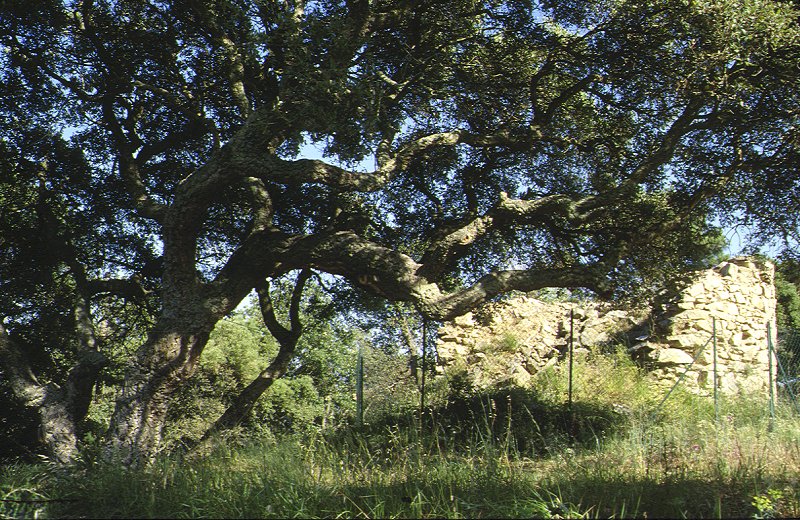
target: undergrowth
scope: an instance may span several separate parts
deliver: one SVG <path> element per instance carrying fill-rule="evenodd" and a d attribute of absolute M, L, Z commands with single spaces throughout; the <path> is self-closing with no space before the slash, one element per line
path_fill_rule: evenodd
<path fill-rule="evenodd" d="M 219 439 L 213 450 L 200 456 L 173 455 L 163 457 L 150 467 L 134 470 L 100 463 L 88 450 L 77 466 L 66 472 L 45 464 L 6 466 L 0 476 L 0 517 L 283 518 L 333 517 L 344 518 L 432 517 L 463 518 L 529 517 L 539 518 L 728 517 L 770 518 L 799 516 L 800 420 L 789 407 L 778 407 L 778 415 L 771 421 L 764 400 L 724 399 L 716 411 L 710 400 L 677 391 L 659 408 L 665 390 L 656 388 L 622 357 L 587 358 L 577 365 L 573 403 L 564 402 L 564 373 L 547 372 L 529 389 L 504 388 L 479 393 L 463 388 L 424 413 L 375 417 L 360 429 L 318 432 L 265 439 Z"/>

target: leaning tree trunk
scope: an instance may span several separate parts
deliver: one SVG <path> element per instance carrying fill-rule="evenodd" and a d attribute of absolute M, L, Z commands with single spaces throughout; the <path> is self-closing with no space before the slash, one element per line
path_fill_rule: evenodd
<path fill-rule="evenodd" d="M 72 462 L 77 454 L 77 424 L 67 405 L 65 393 L 54 384 L 49 384 L 41 389 L 41 399 L 38 407 L 40 420 L 39 439 L 46 447 L 47 453 L 51 460 L 64 464 Z"/>
<path fill-rule="evenodd" d="M 215 435 L 231 429 L 242 423 L 247 417 L 254 407 L 259 398 L 271 387 L 273 383 L 285 374 L 293 354 L 293 348 L 288 350 L 282 348 L 275 360 L 235 398 L 223 414 L 202 436 L 199 443 L 203 443 Z"/>
<path fill-rule="evenodd" d="M 105 363 L 105 359 L 99 352 L 84 352 L 62 386 L 52 383 L 42 384 L 35 377 L 24 353 L 10 336 L 4 327 L 0 323 L 0 363 L 16 397 L 21 401 L 24 406 L 37 409 L 40 421 L 39 430 L 39 441 L 43 443 L 50 459 L 59 463 L 70 463 L 76 457 L 79 426 L 87 413 L 93 387 L 100 370 Z"/>
<path fill-rule="evenodd" d="M 36 409 L 40 418 L 39 441 L 45 444 L 47 453 L 52 460 L 63 463 L 71 462 L 77 450 L 77 437 L 75 424 L 66 404 L 66 395 L 56 384 L 41 384 L 34 375 L 24 353 L 0 322 L 0 364 L 16 398 L 25 406 Z"/>
<path fill-rule="evenodd" d="M 200 353 L 206 344 L 214 322 L 204 319 L 184 316 L 178 326 L 162 323 L 157 325 L 128 367 L 122 392 L 118 398 L 109 429 L 105 455 L 107 459 L 119 462 L 126 466 L 140 466 L 152 462 L 160 447 L 170 399 L 181 384 L 193 374 Z"/>
<path fill-rule="evenodd" d="M 269 280 L 260 280 L 256 287 L 261 314 L 265 324 L 279 344 L 279 351 L 268 367 L 237 396 L 219 419 L 204 433 L 199 442 L 203 443 L 213 436 L 241 424 L 253 409 L 257 401 L 272 385 L 275 381 L 284 376 L 293 357 L 297 343 L 303 332 L 303 325 L 300 319 L 300 306 L 304 287 L 313 273 L 306 269 L 301 271 L 296 279 L 289 306 L 289 328 L 278 322 L 270 292 Z"/>

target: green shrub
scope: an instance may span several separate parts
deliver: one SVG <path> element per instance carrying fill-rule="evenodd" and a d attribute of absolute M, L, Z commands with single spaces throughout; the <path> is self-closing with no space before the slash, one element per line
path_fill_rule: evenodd
<path fill-rule="evenodd" d="M 69 472 L 53 471 L 46 466 L 15 466 L 0 473 L 0 490 L 9 498 L 47 499 L 51 502 L 6 503 L 1 513 L 7 517 L 248 517 L 412 517 L 485 518 L 506 517 L 569 518 L 650 517 L 799 517 L 800 417 L 781 402 L 772 421 L 764 398 L 722 398 L 716 414 L 712 400 L 678 389 L 659 407 L 666 390 L 655 386 L 619 351 L 612 355 L 590 354 L 574 363 L 572 403 L 566 400 L 567 376 L 562 368 L 544 371 L 531 388 L 496 388 L 481 392 L 453 381 L 447 398 L 436 397 L 421 416 L 409 389 L 407 408 L 384 405 L 360 430 L 345 424 L 324 430 L 311 428 L 298 433 L 272 437 L 241 437 L 236 444 L 220 444 L 203 457 L 165 456 L 148 468 L 128 470 L 87 457 Z M 300 424 L 311 420 L 290 404 L 296 401 L 319 402 L 313 378 L 307 377 L 300 387 L 278 386 L 271 402 Z M 387 382 L 373 379 L 378 389 Z"/>

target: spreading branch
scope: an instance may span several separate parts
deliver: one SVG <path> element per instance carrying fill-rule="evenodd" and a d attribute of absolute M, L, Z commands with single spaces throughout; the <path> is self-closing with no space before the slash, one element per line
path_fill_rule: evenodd
<path fill-rule="evenodd" d="M 303 270 L 298 275 L 291 295 L 289 309 L 289 326 L 282 325 L 276 315 L 270 292 L 270 285 L 267 279 L 256 287 L 259 298 L 259 305 L 264 323 L 279 345 L 278 353 L 268 366 L 237 396 L 219 419 L 205 432 L 200 441 L 204 442 L 208 439 L 241 423 L 251 411 L 260 397 L 269 389 L 274 382 L 285 374 L 293 357 L 297 343 L 303 332 L 303 327 L 300 317 L 300 305 L 305 285 L 313 273 L 309 270 Z"/>

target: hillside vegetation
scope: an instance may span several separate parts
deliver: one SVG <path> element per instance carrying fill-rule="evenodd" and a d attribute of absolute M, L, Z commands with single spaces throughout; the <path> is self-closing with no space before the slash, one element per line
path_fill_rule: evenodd
<path fill-rule="evenodd" d="M 566 374 L 552 370 L 542 373 L 529 390 L 507 388 L 478 393 L 456 382 L 434 381 L 429 405 L 421 418 L 411 399 L 368 415 L 362 428 L 346 424 L 330 428 L 312 427 L 281 435 L 233 435 L 218 439 L 198 452 L 167 455 L 145 469 L 130 469 L 102 462 L 88 447 L 77 464 L 68 470 L 45 463 L 6 465 L 0 477 L 0 517 L 250 518 L 324 517 L 328 518 L 425 517 L 470 518 L 522 517 L 551 518 L 695 517 L 800 517 L 800 419 L 790 406 L 779 405 L 774 420 L 770 420 L 767 402 L 739 398 L 721 401 L 716 416 L 712 401 L 677 390 L 660 406 L 665 391 L 655 388 L 623 354 L 590 356 L 575 363 L 573 405 L 566 404 Z"/>

